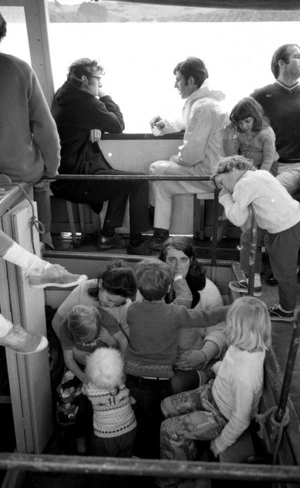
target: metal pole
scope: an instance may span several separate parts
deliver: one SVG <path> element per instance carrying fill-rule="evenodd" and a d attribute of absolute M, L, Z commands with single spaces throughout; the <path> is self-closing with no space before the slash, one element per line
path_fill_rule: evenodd
<path fill-rule="evenodd" d="M 253 484 L 257 481 L 271 481 L 300 482 L 300 466 L 279 466 L 230 463 L 226 463 L 168 460 L 158 460 L 123 458 L 57 455 L 43 454 L 0 453 L 0 469 L 14 469 L 30 471 L 48 472 L 81 473 L 89 474 L 93 473 L 101 475 L 119 475 L 161 477 L 196 478 L 204 479 L 239 480 L 251 481 Z"/>
<path fill-rule="evenodd" d="M 217 254 L 217 235 L 218 215 L 218 196 L 219 192 L 220 191 L 215 188 L 214 192 L 213 213 L 213 231 L 212 252 L 212 266 L 216 266 Z"/>
<path fill-rule="evenodd" d="M 251 211 L 252 211 L 251 226 L 251 241 L 250 246 L 249 261 L 249 265 L 248 288 L 248 295 L 253 296 L 254 288 L 255 263 L 256 256 L 257 240 L 257 225 L 254 211 L 252 205 L 250 205 Z"/>
<path fill-rule="evenodd" d="M 58 175 L 54 178 L 49 179 L 47 178 L 44 179 L 52 182 L 62 180 L 86 180 L 99 181 L 114 180 L 118 181 L 135 180 L 145 180 L 154 181 L 158 180 L 185 181 L 210 181 L 210 176 L 177 175 L 164 175 L 130 174 L 115 174 L 105 173 L 104 171 L 99 174 L 90 175 L 80 174 L 62 174 Z"/>
<path fill-rule="evenodd" d="M 287 361 L 281 392 L 277 410 L 275 415 L 275 419 L 277 422 L 281 422 L 286 410 L 290 386 L 291 381 L 295 363 L 300 337 L 300 311 L 299 311 L 296 318 L 294 323 L 293 332 L 290 344 Z"/>

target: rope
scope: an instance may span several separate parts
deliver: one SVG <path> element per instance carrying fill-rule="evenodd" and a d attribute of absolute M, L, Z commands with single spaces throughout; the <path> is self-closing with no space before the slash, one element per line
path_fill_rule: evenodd
<path fill-rule="evenodd" d="M 259 424 L 262 430 L 265 431 L 265 424 L 269 415 L 270 419 L 272 425 L 277 429 L 277 433 L 276 432 L 274 436 L 275 442 L 275 447 L 273 455 L 272 464 L 276 464 L 277 459 L 282 439 L 283 433 L 284 428 L 289 424 L 290 419 L 290 415 L 288 407 L 286 409 L 283 417 L 279 423 L 275 418 L 275 415 L 278 409 L 278 406 L 273 406 L 262 414 L 256 414 L 256 420 Z M 277 434 L 277 438 L 276 435 Z"/>
<path fill-rule="evenodd" d="M 29 221 L 30 229 L 31 244 L 32 246 L 33 252 L 36 256 L 37 253 L 34 245 L 34 241 L 33 228 L 35 227 L 38 233 L 40 234 L 44 234 L 45 232 L 45 228 L 42 222 L 39 221 L 36 216 L 34 207 L 32 201 L 27 193 L 21 185 L 15 182 L 12 183 L 17 186 L 18 186 L 20 190 L 21 190 L 25 197 L 28 201 L 31 207 L 32 215 Z"/>
<path fill-rule="evenodd" d="M 32 215 L 32 216 L 29 221 L 30 229 L 30 233 L 32 249 L 33 249 L 33 254 L 37 255 L 36 250 L 34 244 L 33 228 L 34 226 L 39 234 L 44 234 L 45 232 L 45 228 L 42 222 L 40 222 L 35 214 L 35 210 L 32 201 L 27 193 L 18 182 L 13 182 L 5 181 L 4 184 L 8 186 L 17 186 L 22 193 L 23 193 L 25 197 L 28 201 L 31 207 Z"/>

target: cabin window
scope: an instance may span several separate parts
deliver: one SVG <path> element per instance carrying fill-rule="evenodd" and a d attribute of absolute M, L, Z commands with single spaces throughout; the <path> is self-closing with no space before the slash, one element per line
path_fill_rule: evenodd
<path fill-rule="evenodd" d="M 224 9 L 217 9 L 93 0 L 48 0 L 50 51 L 55 90 L 65 82 L 68 67 L 75 60 L 82 57 L 97 58 L 104 67 L 106 74 L 103 78 L 103 87 L 119 105 L 124 115 L 127 133 L 150 133 L 149 120 L 156 114 L 172 118 L 181 113 L 183 102 L 174 86 L 173 70 L 177 63 L 189 56 L 201 57 L 207 66 L 211 85 L 226 94 L 228 111 L 240 99 L 248 95 L 255 89 L 274 81 L 270 68 L 271 57 L 277 47 L 286 43 L 300 43 L 300 11 L 275 11 Z M 20 36 L 26 35 L 25 19 L 21 20 L 15 15 L 6 15 L 9 26 L 7 39 L 3 41 L 1 49 L 30 61 L 28 45 Z M 24 10 L 19 8 L 2 8 L 3 14 L 9 11 Z"/>
<path fill-rule="evenodd" d="M 25 12 L 23 7 L 4 7 L 0 6 L 0 10 L 7 23 L 7 33 L 5 38 L 1 42 L 1 47 L 0 45 L 1 52 L 14 55 L 22 59 L 31 65 L 29 45 L 27 30 L 26 25 Z"/>

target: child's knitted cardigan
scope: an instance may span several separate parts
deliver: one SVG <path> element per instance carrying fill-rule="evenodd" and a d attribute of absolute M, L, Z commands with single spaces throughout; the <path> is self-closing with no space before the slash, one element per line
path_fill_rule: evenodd
<path fill-rule="evenodd" d="M 99 437 L 109 438 L 119 436 L 131 431 L 136 427 L 136 419 L 131 404 L 129 391 L 124 384 L 120 389 L 112 392 L 97 389 L 88 384 L 83 387 L 83 391 L 88 397 L 92 404 L 94 413 L 93 416 L 94 434 Z"/>

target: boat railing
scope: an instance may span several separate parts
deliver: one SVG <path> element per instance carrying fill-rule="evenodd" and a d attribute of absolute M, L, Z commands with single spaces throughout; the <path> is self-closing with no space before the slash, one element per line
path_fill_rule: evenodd
<path fill-rule="evenodd" d="M 0 453 L 0 469 L 15 469 L 28 471 L 76 473 L 107 475 L 115 474 L 133 476 L 168 477 L 186 478 L 188 473 L 188 478 L 264 481 L 291 483 L 300 483 L 300 467 L 292 465 L 244 464 L 191 461 L 175 461 L 140 459 L 113 458 L 85 456 L 86 457 L 75 456 L 40 454 L 4 453 Z M 275 414 L 275 420 L 279 425 L 286 413 L 290 384 L 298 347 L 300 334 L 300 311 L 295 321 L 279 402 Z M 150 181 L 173 180 L 210 181 L 209 177 L 174 175 L 163 176 L 122 174 L 123 175 L 59 175 L 50 181 L 61 180 L 146 180 Z M 252 212 L 252 238 L 249 265 L 249 295 L 253 295 L 254 279 L 254 265 L 257 241 L 257 226 L 254 212 Z M 216 265 L 216 255 L 217 241 L 216 236 L 218 213 L 218 189 L 211 190 L 214 194 L 214 217 L 212 251 L 212 265 Z"/>
<path fill-rule="evenodd" d="M 207 182 L 211 181 L 210 176 L 178 175 L 160 175 L 138 174 L 125 174 L 115 175 L 108 174 L 86 175 L 82 174 L 78 175 L 60 174 L 50 180 L 51 181 L 63 180 L 74 181 L 78 180 L 85 181 L 126 181 L 130 180 L 147 181 L 151 182 L 156 181 L 192 181 L 201 182 L 205 181 Z M 219 189 L 212 187 L 210 192 L 214 194 L 213 207 L 213 227 L 211 253 L 211 265 L 216 267 L 217 261 L 217 233 L 218 211 L 218 199 Z M 199 191 L 194 193 L 201 196 L 201 188 Z M 209 190 L 204 193 L 208 194 Z"/>
<path fill-rule="evenodd" d="M 300 466 L 278 466 L 263 464 L 227 463 L 192 461 L 181 461 L 157 460 L 130 458 L 118 458 L 104 457 L 37 454 L 7 453 L 0 453 L 0 469 L 4 469 L 58 473 L 77 473 L 107 475 L 120 475 L 138 477 L 168 477 L 219 480 L 236 480 L 270 482 L 296 483 L 300 483 Z"/>

